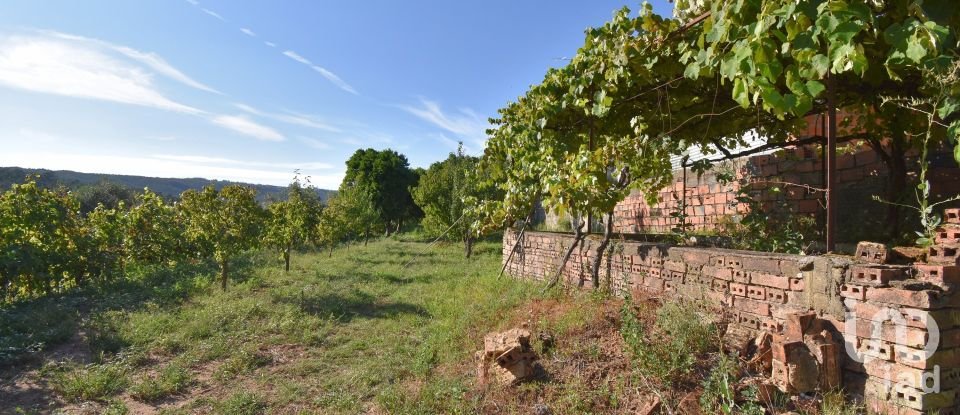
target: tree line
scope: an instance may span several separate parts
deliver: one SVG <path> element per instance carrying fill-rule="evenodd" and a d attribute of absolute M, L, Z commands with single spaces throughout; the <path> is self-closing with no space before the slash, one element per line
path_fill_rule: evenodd
<path fill-rule="evenodd" d="M 41 186 L 34 174 L 0 194 L 0 304 L 60 292 L 76 287 L 124 277 L 130 265 L 170 265 L 185 261 L 215 263 L 221 288 L 227 289 L 231 260 L 252 249 L 268 249 L 278 254 L 288 272 L 292 253 L 305 248 L 324 249 L 331 251 L 339 245 L 368 240 L 374 234 L 391 234 L 421 220 L 426 234 L 464 241 L 468 256 L 474 237 L 463 217 L 466 204 L 479 195 L 469 174 L 478 160 L 459 151 L 428 169 L 411 169 L 406 157 L 393 150 L 358 150 L 347 162 L 347 173 L 337 193 L 324 204 L 308 177 L 294 176 L 285 199 L 259 203 L 254 189 L 240 185 L 184 191 L 178 198 L 169 200 L 148 189 L 138 193 L 109 182 L 79 191 Z"/>

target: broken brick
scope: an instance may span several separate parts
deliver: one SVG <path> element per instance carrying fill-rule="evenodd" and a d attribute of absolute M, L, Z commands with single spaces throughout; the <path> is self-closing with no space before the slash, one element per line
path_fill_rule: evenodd
<path fill-rule="evenodd" d="M 883 244 L 871 242 L 859 242 L 856 250 L 855 259 L 858 261 L 869 263 L 883 264 L 887 262 L 888 256 L 888 248 Z"/>
<path fill-rule="evenodd" d="M 960 208 L 951 208 L 949 209 L 945 209 L 944 215 L 946 223 L 955 224 L 960 224 Z"/>
<path fill-rule="evenodd" d="M 927 262 L 930 264 L 939 265 L 960 265 L 960 246 L 956 245 L 939 245 L 928 248 Z"/>
<path fill-rule="evenodd" d="M 865 297 L 867 301 L 899 305 L 926 310 L 940 308 L 939 293 L 932 290 L 918 290 L 916 291 L 890 287 L 892 288 L 875 288 L 866 292 Z"/>
<path fill-rule="evenodd" d="M 960 266 L 952 265 L 921 265 L 919 264 L 914 266 L 918 272 L 918 277 L 920 280 L 929 282 L 940 285 L 947 284 L 955 284 L 960 283 Z"/>
<path fill-rule="evenodd" d="M 856 284 L 863 285 L 868 285 L 878 287 L 887 286 L 891 280 L 901 280 L 906 278 L 905 268 L 884 266 L 854 265 L 850 267 L 850 281 Z"/>

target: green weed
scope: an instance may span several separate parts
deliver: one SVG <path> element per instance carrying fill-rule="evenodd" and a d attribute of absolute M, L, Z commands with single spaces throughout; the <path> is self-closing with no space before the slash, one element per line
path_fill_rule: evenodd
<path fill-rule="evenodd" d="M 122 391 L 129 383 L 126 369 L 116 364 L 94 364 L 83 367 L 54 368 L 51 382 L 55 389 L 65 400 L 72 401 L 104 401 Z"/>
<path fill-rule="evenodd" d="M 131 396 L 138 400 L 145 402 L 154 402 L 178 393 L 182 392 L 191 384 L 192 380 L 191 376 L 187 369 L 177 364 L 169 364 L 160 371 L 157 375 L 146 377 L 130 389 Z"/>
<path fill-rule="evenodd" d="M 267 404 L 262 397 L 252 393 L 246 392 L 240 392 L 233 395 L 227 399 L 217 403 L 214 407 L 216 413 L 227 415 L 258 415 L 266 412 Z"/>
<path fill-rule="evenodd" d="M 698 312 L 698 307 L 695 303 L 685 302 L 666 302 L 658 309 L 654 327 L 647 329 L 634 313 L 632 302 L 628 298 L 621 309 L 621 334 L 630 351 L 634 361 L 642 375 L 652 377 L 665 385 L 675 386 L 686 379 L 691 373 L 699 358 L 707 352 L 716 348 L 716 329 L 714 325 L 704 321 Z"/>

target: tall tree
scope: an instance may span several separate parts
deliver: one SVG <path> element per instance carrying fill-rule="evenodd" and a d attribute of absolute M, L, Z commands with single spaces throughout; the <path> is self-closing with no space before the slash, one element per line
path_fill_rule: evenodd
<path fill-rule="evenodd" d="M 340 189 L 357 188 L 369 193 L 381 220 L 388 234 L 393 230 L 400 230 L 405 220 L 413 218 L 417 211 L 410 192 L 410 187 L 416 185 L 417 177 L 414 171 L 410 169 L 408 160 L 405 156 L 389 149 L 381 151 L 370 149 L 356 151 L 346 162 L 347 168 L 346 174 Z"/>
<path fill-rule="evenodd" d="M 106 180 L 102 180 L 95 184 L 85 185 L 80 187 L 73 192 L 80 204 L 80 210 L 85 216 L 102 204 L 106 209 L 117 209 L 122 202 L 126 206 L 133 206 L 136 197 L 136 193 L 128 187 L 112 182 Z"/>
<path fill-rule="evenodd" d="M 181 200 L 178 206 L 186 220 L 186 235 L 198 244 L 204 254 L 212 256 L 219 266 L 221 288 L 226 291 L 230 258 L 256 246 L 263 225 L 264 211 L 256 201 L 255 192 L 252 188 L 235 185 L 229 185 L 218 191 L 212 187 L 206 187 L 202 191 L 188 190 L 181 195 Z"/>
<path fill-rule="evenodd" d="M 411 190 L 414 200 L 424 213 L 423 226 L 426 232 L 435 237 L 447 235 L 449 239 L 463 241 L 466 258 L 471 256 L 473 243 L 477 235 L 473 226 L 475 220 L 468 206 L 477 200 L 490 199 L 503 196 L 492 186 L 482 186 L 475 174 L 479 158 L 465 155 L 461 144 L 456 153 L 451 153 L 446 160 L 434 163 L 420 176 L 418 185 Z"/>

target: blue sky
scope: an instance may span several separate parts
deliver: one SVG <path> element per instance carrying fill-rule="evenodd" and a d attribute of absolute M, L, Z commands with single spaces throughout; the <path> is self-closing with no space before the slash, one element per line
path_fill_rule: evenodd
<path fill-rule="evenodd" d="M 583 42 L 583 29 L 602 24 L 621 6 L 640 7 L 633 1 L 371 1 L 85 0 L 6 0 L 0 19 L 0 165 L 167 177 L 201 177 L 285 185 L 296 168 L 312 176 L 315 185 L 335 189 L 342 178 L 345 160 L 358 148 L 392 148 L 406 155 L 413 166 L 424 167 L 445 157 L 461 141 L 476 155 L 482 151 L 487 118 L 541 79 L 547 68 L 561 65 Z M 655 11 L 667 15 L 672 8 L 665 0 L 653 1 Z"/>

